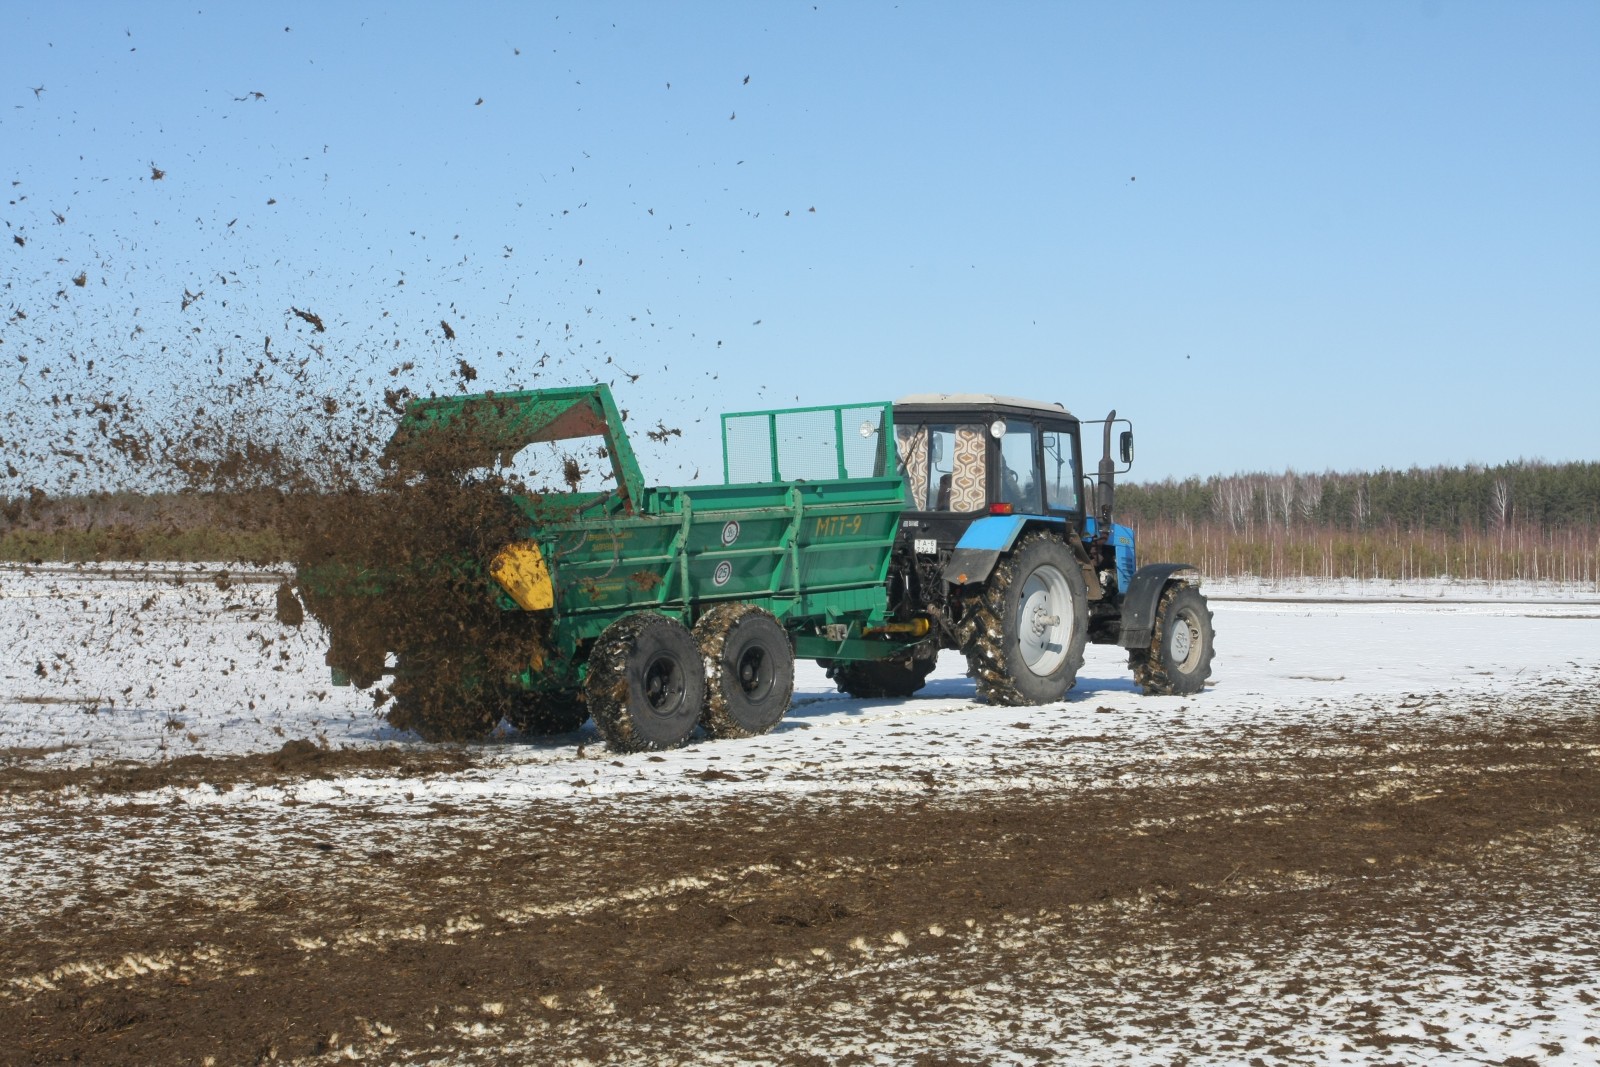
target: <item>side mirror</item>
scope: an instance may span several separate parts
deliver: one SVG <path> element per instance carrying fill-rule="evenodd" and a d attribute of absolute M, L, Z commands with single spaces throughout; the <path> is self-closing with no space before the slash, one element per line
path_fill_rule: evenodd
<path fill-rule="evenodd" d="M 1120 433 L 1119 442 L 1120 461 L 1125 465 L 1132 465 L 1134 456 L 1133 430 L 1125 430 Z"/>

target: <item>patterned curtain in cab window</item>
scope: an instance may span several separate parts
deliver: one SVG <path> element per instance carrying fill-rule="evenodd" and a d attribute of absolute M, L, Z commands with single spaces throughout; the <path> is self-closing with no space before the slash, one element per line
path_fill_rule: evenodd
<path fill-rule="evenodd" d="M 984 430 L 980 425 L 922 425 L 916 426 L 896 425 L 896 434 L 901 473 L 906 480 L 908 507 L 913 510 L 980 511 L 986 504 L 986 475 Z"/>

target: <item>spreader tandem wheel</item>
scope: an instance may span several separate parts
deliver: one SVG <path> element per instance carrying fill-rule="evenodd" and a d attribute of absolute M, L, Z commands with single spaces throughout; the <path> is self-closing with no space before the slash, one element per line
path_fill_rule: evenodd
<path fill-rule="evenodd" d="M 677 621 L 650 611 L 624 617 L 607 628 L 596 641 L 590 655 L 585 689 L 589 710 L 601 735 L 614 750 L 628 752 L 668 749 L 681 745 L 694 730 L 704 705 L 705 677 L 699 649 L 689 631 Z"/>
<path fill-rule="evenodd" d="M 1082 665 L 1087 637 L 1087 597 L 1082 571 L 1070 548 L 1046 532 L 1025 535 L 1010 555 L 1000 561 L 983 587 L 968 596 L 966 604 L 968 634 L 964 649 L 980 695 L 996 705 L 1040 705 L 1060 700 L 1075 683 L 1077 672 Z"/>
<path fill-rule="evenodd" d="M 794 682 L 794 655 L 788 634 L 769 611 L 742 602 L 715 606 L 698 620 L 693 631 L 706 668 L 706 702 L 700 722 L 708 734 L 715 738 L 753 737 L 770 731 L 783 718 L 792 698 Z"/>

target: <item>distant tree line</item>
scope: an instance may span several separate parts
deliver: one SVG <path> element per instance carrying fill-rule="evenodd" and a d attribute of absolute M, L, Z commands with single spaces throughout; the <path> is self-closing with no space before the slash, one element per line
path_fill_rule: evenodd
<path fill-rule="evenodd" d="M 274 493 L 139 493 L 124 491 L 53 497 L 38 492 L 22 497 L 0 498 L 0 560 L 34 562 L 135 561 L 190 562 L 215 561 L 271 563 L 289 558 L 292 543 L 272 521 Z"/>
<path fill-rule="evenodd" d="M 1600 527 L 1600 463 L 1553 464 L 1521 462 L 1493 467 L 1440 467 L 1371 473 L 1256 473 L 1119 485 L 1116 510 L 1123 522 L 1162 520 L 1195 524 L 1218 523 L 1235 532 L 1248 533 L 1258 528 L 1308 528 L 1350 531 L 1397 529 L 1408 531 L 1497 531 L 1512 527 L 1557 530 Z"/>
<path fill-rule="evenodd" d="M 1117 492 L 1117 518 L 1137 530 L 1142 558 L 1193 562 L 1211 575 L 1272 577 L 1313 576 L 1388 579 L 1427 578 L 1577 582 L 1600 586 L 1600 463 L 1551 464 L 1526 461 L 1492 467 L 1436 468 L 1370 473 L 1257 473 L 1120 485 Z"/>

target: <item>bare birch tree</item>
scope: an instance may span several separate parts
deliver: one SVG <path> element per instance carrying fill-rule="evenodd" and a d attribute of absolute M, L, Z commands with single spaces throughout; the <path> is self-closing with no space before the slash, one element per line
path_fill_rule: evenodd
<path fill-rule="evenodd" d="M 1303 518 L 1308 522 L 1313 519 L 1321 503 L 1323 487 L 1322 478 L 1316 475 L 1305 476 L 1299 487 L 1299 509 Z"/>
<path fill-rule="evenodd" d="M 1287 472 L 1277 480 L 1277 490 L 1285 531 L 1289 530 L 1294 512 L 1294 507 L 1297 490 L 1297 477 L 1292 470 Z"/>

